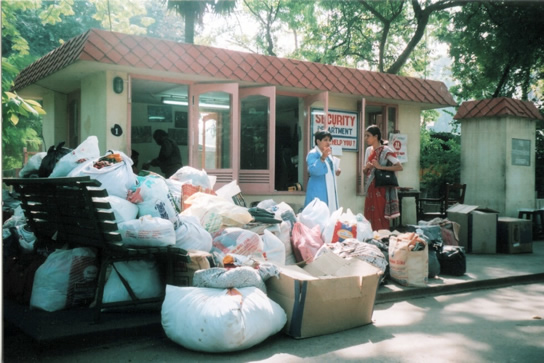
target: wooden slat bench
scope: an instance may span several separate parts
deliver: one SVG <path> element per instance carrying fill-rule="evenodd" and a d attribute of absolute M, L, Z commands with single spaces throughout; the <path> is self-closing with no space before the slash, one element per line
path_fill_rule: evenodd
<path fill-rule="evenodd" d="M 3 183 L 13 187 L 18 194 L 27 220 L 27 224 L 36 236 L 36 248 L 52 250 L 66 244 L 71 248 L 78 247 L 91 247 L 96 249 L 100 265 L 96 294 L 96 311 L 95 320 L 99 322 L 102 309 L 163 302 L 164 296 L 148 299 L 137 298 L 128 283 L 121 278 L 131 298 L 127 301 L 102 303 L 107 270 L 114 262 L 153 259 L 161 266 L 165 284 L 173 280 L 174 261 L 190 262 L 190 257 L 184 249 L 173 247 L 145 247 L 131 248 L 124 245 L 115 220 L 115 216 L 107 199 L 108 194 L 106 190 L 100 187 L 100 182 L 86 177 L 66 177 L 64 178 L 28 178 L 4 179 Z"/>

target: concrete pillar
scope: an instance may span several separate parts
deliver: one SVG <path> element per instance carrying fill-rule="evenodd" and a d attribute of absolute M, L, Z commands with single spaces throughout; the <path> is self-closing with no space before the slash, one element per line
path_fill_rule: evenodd
<path fill-rule="evenodd" d="M 108 149 L 123 151 L 130 157 L 130 152 L 128 149 L 128 137 L 130 134 L 130 122 L 128 119 L 128 93 L 126 81 L 127 75 L 113 72 L 101 72 L 85 78 L 81 81 L 81 141 L 85 140 L 88 136 L 97 136 L 101 153 L 105 153 Z M 116 76 L 120 76 L 124 81 L 123 91 L 119 94 L 115 93 L 113 89 L 113 80 Z M 123 132 L 120 136 L 112 132 L 112 128 L 117 124 Z"/>
<path fill-rule="evenodd" d="M 460 107 L 454 118 L 460 121 L 462 134 L 461 143 L 461 183 L 467 183 L 465 204 L 476 205 L 497 210 L 500 216 L 517 217 L 519 208 L 535 208 L 535 150 L 536 120 L 542 118 L 535 105 L 529 102 L 505 98 L 496 98 L 486 100 L 465 102 Z"/>

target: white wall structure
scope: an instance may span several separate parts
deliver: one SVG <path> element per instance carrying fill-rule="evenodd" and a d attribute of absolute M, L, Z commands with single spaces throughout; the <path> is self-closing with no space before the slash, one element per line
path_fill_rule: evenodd
<path fill-rule="evenodd" d="M 508 98 L 498 98 L 487 100 L 466 102 L 462 104 L 455 117 L 461 122 L 462 133 L 461 148 L 461 183 L 467 183 L 467 188 L 464 203 L 497 210 L 500 216 L 517 217 L 519 208 L 535 208 L 535 148 L 536 120 L 543 118 L 532 103 Z"/>

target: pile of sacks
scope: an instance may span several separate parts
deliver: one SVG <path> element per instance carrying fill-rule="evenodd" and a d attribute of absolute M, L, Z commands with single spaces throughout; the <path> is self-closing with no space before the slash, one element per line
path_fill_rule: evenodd
<path fill-rule="evenodd" d="M 143 261 L 116 262 L 105 285 L 104 303 L 130 299 L 121 279 L 128 280 L 138 298 L 156 297 L 166 291 L 165 299 L 162 307 L 162 325 L 169 338 L 189 349 L 213 352 L 230 351 L 249 348 L 281 330 L 286 322 L 286 314 L 280 306 L 267 297 L 265 281 L 270 278 L 277 278 L 283 265 L 311 263 L 326 248 L 345 258 L 359 258 L 372 264 L 384 272 L 387 268 L 387 258 L 376 242 L 370 224 L 363 216 L 341 208 L 331 214 L 325 203 L 316 198 L 297 215 L 287 203 L 267 199 L 251 209 L 235 204 L 233 199 L 241 192 L 235 181 L 214 190 L 215 179 L 204 171 L 185 166 L 168 178 L 149 172 L 132 173 L 132 160 L 122 152 L 115 151 L 99 154 L 97 137 L 90 137 L 77 148 L 61 156 L 51 169 L 50 177 L 71 176 L 89 176 L 100 181 L 109 194 L 108 200 L 116 217 L 123 243 L 129 246 L 175 246 L 192 252 L 209 254 L 215 267 L 195 272 L 191 287 L 161 286 L 157 262 Z M 44 275 L 55 276 L 51 270 L 63 258 L 85 262 L 85 269 L 78 271 L 82 278 L 89 279 L 97 272 L 88 267 L 95 256 L 88 251 L 77 250 L 49 259 L 37 270 L 31 307 L 52 311 L 74 306 L 69 300 L 70 287 L 62 286 L 64 292 L 62 298 L 52 299 L 52 294 L 58 294 L 58 288 L 42 288 L 50 283 Z M 35 169 L 39 162 L 31 158 L 29 162 Z M 24 170 L 32 176 L 32 166 Z"/>

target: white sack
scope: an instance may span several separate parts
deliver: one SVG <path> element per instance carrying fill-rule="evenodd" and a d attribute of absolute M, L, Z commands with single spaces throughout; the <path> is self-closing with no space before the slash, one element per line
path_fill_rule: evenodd
<path fill-rule="evenodd" d="M 233 197 L 238 194 L 242 192 L 238 185 L 236 180 L 234 180 L 229 183 L 223 186 L 215 191 L 216 195 L 223 198 L 228 201 L 231 202 L 233 201 Z"/>
<path fill-rule="evenodd" d="M 210 225 L 217 229 L 215 222 L 211 225 L 210 220 L 215 220 L 217 215 L 221 217 L 221 225 L 227 227 L 240 227 L 252 221 L 253 217 L 246 208 L 239 206 L 220 197 L 200 192 L 198 192 L 188 197 L 187 202 L 192 205 L 181 213 L 183 215 L 192 215 L 198 218 L 202 226 L 211 233 L 212 233 L 218 230 L 213 231 L 207 227 Z"/>
<path fill-rule="evenodd" d="M 173 224 L 168 220 L 147 215 L 142 217 L 117 224 L 121 235 L 123 243 L 129 246 L 136 246 L 140 247 L 149 246 L 163 246 L 174 245 L 176 241 L 176 235 Z"/>
<path fill-rule="evenodd" d="M 138 177 L 138 184 L 129 194 L 128 200 L 134 203 L 138 206 L 139 211 L 138 215 L 139 217 L 147 215 L 158 217 L 168 220 L 173 223 L 176 228 L 178 224 L 178 217 L 179 211 L 176 207 L 174 199 L 169 191 L 170 190 L 163 177 L 150 175 L 145 177 Z"/>
<path fill-rule="evenodd" d="M 160 296 L 164 290 L 159 274 L 157 265 L 155 261 L 139 260 L 131 261 L 115 262 L 114 265 L 132 289 L 135 295 L 140 299 L 152 298 Z M 127 301 L 131 300 L 130 295 L 120 279 L 116 271 L 112 268 L 111 274 L 104 287 L 103 303 Z"/>
<path fill-rule="evenodd" d="M 138 214 L 138 206 L 123 198 L 117 196 L 111 195 L 106 198 L 110 205 L 115 216 L 116 221 L 118 224 L 127 221 L 136 219 Z"/>
<path fill-rule="evenodd" d="M 212 189 L 215 183 L 216 176 L 208 176 L 205 170 L 199 170 L 189 166 L 184 166 L 174 173 L 170 178 L 181 182 L 187 182 L 191 184 L 196 186 L 200 186 L 206 189 Z"/>
<path fill-rule="evenodd" d="M 69 153 L 65 155 L 58 161 L 49 177 L 51 178 L 67 176 L 73 169 L 84 161 L 93 160 L 100 157 L 100 154 L 97 136 L 90 136 L 76 148 Z"/>
<path fill-rule="evenodd" d="M 213 237 L 212 247 L 212 251 L 220 254 L 221 255 L 234 254 L 246 256 L 250 256 L 254 254 L 262 254 L 263 250 L 263 241 L 259 235 L 251 231 L 236 227 L 230 227 L 225 229 Z"/>
<path fill-rule="evenodd" d="M 428 246 L 423 240 L 419 239 L 417 234 L 413 233 L 405 233 L 397 236 L 390 236 L 389 245 L 389 254 L 390 274 L 393 279 L 400 284 L 406 286 L 425 287 L 428 280 Z M 417 251 L 412 251 L 411 248 L 417 241 L 424 244 L 424 249 Z"/>
<path fill-rule="evenodd" d="M 314 197 L 314 200 L 307 205 L 298 216 L 298 221 L 302 223 L 310 229 L 313 229 L 314 226 L 319 225 L 320 227 L 320 231 L 322 231 L 324 225 L 324 221 L 328 220 L 330 216 L 330 212 L 327 204 L 319 199 Z"/>
<path fill-rule="evenodd" d="M 58 249 L 49 255 L 46 260 L 36 271 L 34 279 L 30 304 L 31 308 L 36 308 L 51 312 L 61 310 L 73 306 L 89 304 L 94 299 L 98 270 L 95 252 L 90 248 L 73 248 L 75 249 L 64 250 Z"/>
<path fill-rule="evenodd" d="M 19 172 L 19 177 L 24 178 L 34 173 L 38 174 L 37 173 L 40 167 L 41 163 L 43 159 L 47 154 L 47 152 L 40 152 L 30 157 L 27 162 Z"/>
<path fill-rule="evenodd" d="M 282 241 L 275 235 L 269 230 L 265 229 L 264 231 L 264 235 L 261 237 L 263 242 L 263 251 L 266 257 L 267 261 L 281 266 L 285 265 L 286 261 L 286 247 Z"/>
<path fill-rule="evenodd" d="M 127 155 L 119 151 L 114 151 L 113 154 L 120 154 L 122 161 L 99 169 L 95 168 L 94 164 L 98 159 L 91 160 L 80 165 L 71 171 L 68 176 L 72 177 L 79 176 L 88 176 L 92 179 L 100 181 L 103 188 L 107 190 L 109 195 L 114 195 L 123 198 L 127 197 L 128 190 L 134 189 L 137 183 L 136 176 L 133 172 L 132 168 L 133 162 Z"/>
<path fill-rule="evenodd" d="M 207 352 L 226 352 L 247 349 L 263 341 L 270 336 L 280 331 L 286 323 L 286 314 L 278 304 L 271 300 L 260 290 L 254 287 L 249 287 L 237 289 L 225 289 L 186 287 L 179 287 L 168 285 L 166 289 L 166 296 L 162 306 L 161 316 L 163 328 L 169 339 L 189 349 Z"/>
<path fill-rule="evenodd" d="M 370 221 L 369 221 L 365 218 L 363 214 L 359 213 L 356 215 L 357 223 L 357 237 L 356 237 L 359 241 L 363 241 L 363 242 L 368 239 L 372 239 L 374 235 Z"/>
<path fill-rule="evenodd" d="M 176 241 L 175 243 L 177 247 L 187 250 L 198 250 L 208 252 L 212 249 L 212 235 L 202 227 L 197 217 L 180 215 L 179 218 L 180 223 L 178 227 L 175 231 Z"/>
<path fill-rule="evenodd" d="M 183 183 L 177 180 L 172 179 L 168 178 L 169 179 L 164 179 L 168 187 L 170 193 L 172 197 L 177 209 L 181 210 L 182 200 L 182 187 Z"/>

